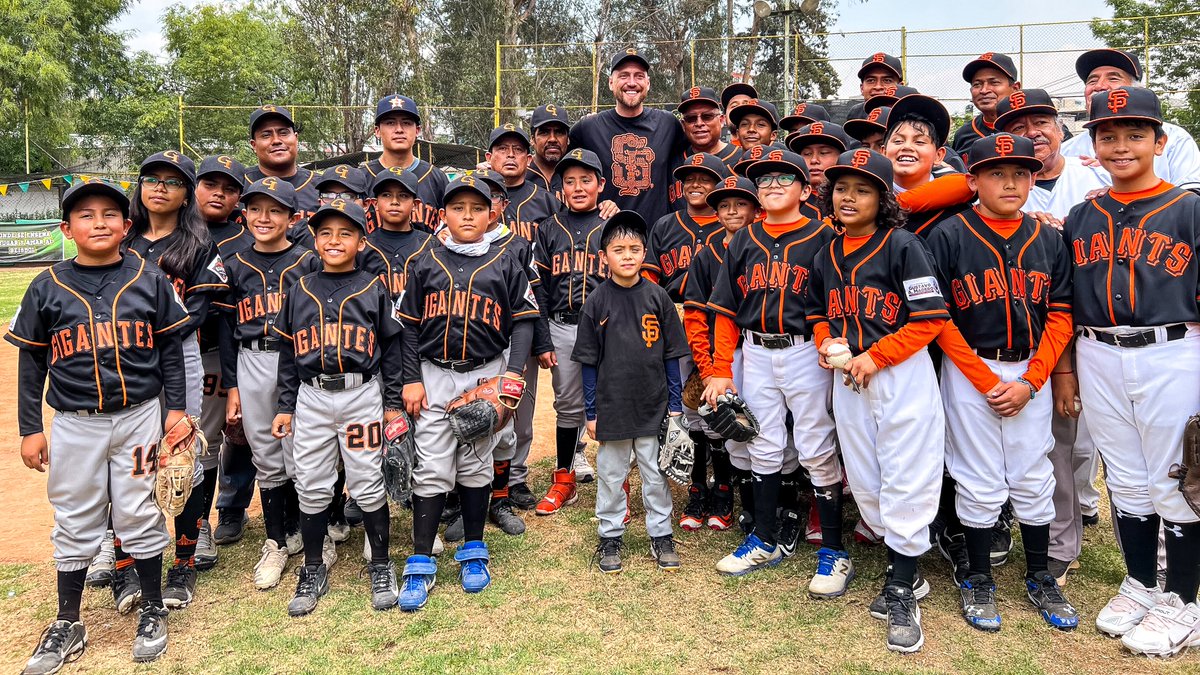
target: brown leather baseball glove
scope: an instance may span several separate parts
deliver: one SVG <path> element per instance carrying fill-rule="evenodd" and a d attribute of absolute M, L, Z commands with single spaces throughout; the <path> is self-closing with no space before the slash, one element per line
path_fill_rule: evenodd
<path fill-rule="evenodd" d="M 1190 417 L 1185 428 L 1183 439 L 1182 463 L 1172 466 L 1168 476 L 1179 480 L 1179 489 L 1185 500 L 1193 511 L 1200 516 L 1200 413 Z"/>
<path fill-rule="evenodd" d="M 682 402 L 684 406 L 692 410 L 698 410 L 700 406 L 703 402 L 702 398 L 705 386 L 698 370 L 694 368 L 684 383 L 682 391 Z"/>
<path fill-rule="evenodd" d="M 155 492 L 155 500 L 160 509 L 169 517 L 177 516 L 182 512 L 192 490 L 197 452 L 197 443 L 199 431 L 195 421 L 191 416 L 184 415 L 160 440 L 157 456 L 157 468 Z"/>
<path fill-rule="evenodd" d="M 447 407 L 446 413 L 457 440 L 463 443 L 471 443 L 487 435 L 500 431 L 512 417 L 523 395 L 525 379 L 505 375 L 480 381 L 477 387 L 453 399 Z"/>

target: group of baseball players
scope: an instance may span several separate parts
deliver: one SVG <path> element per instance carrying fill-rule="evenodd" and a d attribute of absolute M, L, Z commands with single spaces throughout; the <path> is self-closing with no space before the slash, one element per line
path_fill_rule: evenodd
<path fill-rule="evenodd" d="M 652 66 L 635 48 L 610 59 L 612 108 L 571 123 L 563 106 L 539 105 L 527 126 L 504 124 L 489 134 L 486 162 L 454 180 L 413 153 L 423 122 L 415 101 L 393 93 L 377 103 L 374 128 L 384 153 L 360 167 L 338 165 L 316 173 L 297 166 L 300 132 L 287 108 L 265 104 L 250 114 L 249 139 L 259 164 L 251 169 L 222 154 L 194 161 L 170 150 L 146 158 L 131 196 L 101 179 L 76 182 L 63 195 L 61 229 L 79 252 L 32 281 L 5 338 L 19 349 L 19 421 L 23 463 L 48 474 L 59 607 L 23 672 L 50 674 L 81 655 L 88 639 L 79 611 L 85 585 L 110 586 L 118 612 L 140 612 L 132 658 L 152 662 L 167 649 L 167 610 L 183 610 L 196 594 L 197 572 L 218 564 L 218 546 L 240 541 L 256 480 L 266 532 L 253 585 L 273 589 L 296 555 L 292 617 L 315 611 L 352 526 L 362 525 L 371 605 L 416 612 L 427 604 L 448 541 L 464 592 L 481 593 L 493 579 L 485 524 L 513 536 L 525 532 L 522 510 L 549 517 L 577 501 L 580 483 L 596 481 L 597 567 L 606 574 L 623 570 L 632 463 L 637 463 L 651 558 L 662 571 L 681 567 L 666 463 L 691 450 L 690 483 L 677 525 L 684 531 L 741 529 L 745 539 L 714 566 L 735 577 L 778 565 L 805 541 L 818 547 L 808 595 L 828 600 L 844 595 L 857 573 L 842 529 L 846 504 L 856 505 L 855 541 L 886 547 L 888 566 L 869 614 L 886 622 L 887 648 L 912 653 L 924 644 L 919 601 L 931 590 L 917 563 L 934 546 L 953 566 L 965 622 L 984 632 L 1002 628 L 992 568 L 1008 561 L 1014 520 L 1024 549 L 1026 598 L 1049 627 L 1073 631 L 1081 618 L 1062 590 L 1079 554 L 1083 526 L 1098 522 L 1095 471 L 1102 460 L 1127 577 L 1094 622 L 1136 654 L 1170 656 L 1200 642 L 1200 521 L 1169 474 L 1179 462 L 1187 418 L 1200 407 L 1200 151 L 1184 130 L 1166 122 L 1134 55 L 1113 49 L 1088 50 L 1075 63 L 1089 111 L 1084 131 L 1070 137 L 1048 92 L 1022 88 L 1012 58 L 989 51 L 962 70 L 979 115 L 954 133 L 945 106 L 905 85 L 901 60 L 880 52 L 858 70 L 863 100 L 840 125 L 815 102 L 781 113 L 747 84 L 685 90 L 674 113 L 646 107 Z M 198 454 L 190 496 L 174 521 L 174 555 L 162 580 L 169 529 L 155 499 L 158 439 L 183 418 L 196 419 L 210 450 Z M 412 555 L 393 563 L 384 452 L 398 434 L 411 440 Z M 552 371 L 555 467 L 544 497 L 530 491 L 528 467 L 539 368 Z M 493 385 L 515 410 L 479 440 L 463 441 L 453 417 L 462 397 Z M 748 410 L 749 440 L 735 440 L 710 420 L 737 404 Z M 54 414 L 48 440 L 42 422 L 42 391 Z M 600 442 L 592 468 L 585 437 Z"/>

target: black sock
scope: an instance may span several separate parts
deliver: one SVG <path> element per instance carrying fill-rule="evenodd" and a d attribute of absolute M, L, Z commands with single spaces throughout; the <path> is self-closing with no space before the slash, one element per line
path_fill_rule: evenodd
<path fill-rule="evenodd" d="M 413 494 L 413 529 L 414 551 L 416 555 L 430 556 L 432 552 L 432 546 L 437 534 L 443 509 L 447 499 L 447 494 L 443 493 L 430 497 L 425 497 Z"/>
<path fill-rule="evenodd" d="M 280 548 L 286 547 L 286 529 L 285 525 L 286 497 L 286 488 L 282 486 L 271 488 L 264 488 L 260 487 L 260 496 L 267 539 L 275 541 Z"/>
<path fill-rule="evenodd" d="M 163 555 L 159 554 L 149 558 L 135 559 L 133 563 L 139 575 L 139 582 L 143 603 L 151 603 L 162 606 L 162 565 Z"/>
<path fill-rule="evenodd" d="M 298 531 L 300 527 L 300 517 L 299 500 L 294 481 L 289 480 L 281 489 L 283 491 L 285 508 L 285 524 L 286 532 L 290 534 Z"/>
<path fill-rule="evenodd" d="M 84 568 L 79 570 L 69 571 L 57 571 L 58 612 L 57 620 L 76 622 L 80 621 L 80 611 L 83 592 L 88 569 Z"/>
<path fill-rule="evenodd" d="M 823 547 L 838 551 L 844 550 L 842 535 L 843 492 L 841 483 L 839 482 L 833 485 L 821 487 L 814 487 L 814 498 L 816 503 L 821 525 Z"/>
<path fill-rule="evenodd" d="M 174 520 L 174 524 L 176 536 L 175 551 L 175 564 L 183 563 L 194 564 L 195 549 L 200 528 L 200 520 L 202 516 L 204 505 L 204 497 L 202 492 L 194 489 L 186 502 L 183 510 Z"/>
<path fill-rule="evenodd" d="M 728 452 L 724 450 L 723 441 L 711 441 L 709 457 L 710 455 L 713 471 L 713 479 L 715 485 L 731 485 L 732 468 Z"/>
<path fill-rule="evenodd" d="M 901 586 L 908 588 L 912 588 L 915 582 L 917 569 L 917 557 L 904 555 L 893 551 L 893 565 L 892 581 Z"/>
<path fill-rule="evenodd" d="M 371 562 L 377 564 L 386 564 L 389 559 L 390 512 L 386 499 L 382 506 L 374 511 L 363 511 L 363 523 L 366 535 L 370 543 L 372 558 Z"/>
<path fill-rule="evenodd" d="M 494 472 L 492 487 L 492 500 L 498 500 L 508 498 L 509 494 L 509 483 L 511 471 L 511 462 L 508 460 L 494 460 L 493 464 Z"/>
<path fill-rule="evenodd" d="M 344 467 L 337 472 L 337 477 L 335 481 L 333 498 L 329 510 L 329 522 L 339 524 L 346 522 L 344 511 L 345 504 L 347 499 L 344 489 L 346 480 Z"/>
<path fill-rule="evenodd" d="M 1048 553 L 1050 534 L 1050 525 L 1030 525 L 1023 523 L 1019 523 L 1026 560 L 1026 577 L 1032 579 L 1035 574 L 1048 570 Z"/>
<path fill-rule="evenodd" d="M 964 527 L 957 514 L 956 505 L 956 481 L 948 474 L 944 474 L 943 479 L 936 518 L 944 524 L 946 535 L 954 535 L 964 531 Z"/>
<path fill-rule="evenodd" d="M 749 469 L 744 469 L 732 468 L 733 478 L 737 488 L 742 510 L 754 515 L 754 500 L 753 483 Z"/>
<path fill-rule="evenodd" d="M 1141 515 L 1129 514 L 1117 509 L 1116 514 L 1117 530 L 1128 574 L 1147 588 L 1154 589 L 1157 585 L 1157 550 L 1160 519 L 1157 514 Z"/>
<path fill-rule="evenodd" d="M 556 468 L 561 469 L 572 470 L 575 456 L 578 439 L 578 428 L 556 427 Z"/>
<path fill-rule="evenodd" d="M 121 569 L 133 563 L 124 562 L 132 559 L 130 555 L 122 549 L 123 547 L 119 536 L 114 535 L 114 549 L 116 568 Z"/>
<path fill-rule="evenodd" d="M 322 550 L 327 534 L 329 519 L 329 508 L 327 507 L 316 514 L 301 513 L 300 526 L 303 542 L 304 557 L 306 566 L 315 566 L 323 564 Z"/>
<path fill-rule="evenodd" d="M 776 509 L 780 496 L 780 488 L 782 476 L 780 473 L 760 474 L 752 472 L 752 479 L 754 499 L 754 534 L 767 545 L 772 546 L 776 543 L 777 518 Z"/>
<path fill-rule="evenodd" d="M 689 435 L 695 446 L 694 453 L 694 462 L 691 474 L 691 481 L 693 485 L 699 486 L 703 489 L 707 488 L 708 443 L 709 443 L 707 436 L 702 431 L 689 431 Z"/>
<path fill-rule="evenodd" d="M 800 502 L 801 471 L 798 468 L 795 472 L 780 474 L 780 486 L 778 500 L 778 508 L 788 510 L 799 510 Z"/>
<path fill-rule="evenodd" d="M 202 519 L 208 519 L 211 512 L 216 493 L 219 471 L 216 466 L 209 470 L 205 470 L 203 480 L 201 487 L 203 495 L 202 510 Z"/>
<path fill-rule="evenodd" d="M 1197 597 L 1197 589 L 1200 584 L 1200 522 L 1178 523 L 1163 520 L 1163 525 L 1166 530 L 1165 538 L 1167 565 L 1165 591 L 1176 592 L 1185 603 L 1195 602 Z"/>
<path fill-rule="evenodd" d="M 465 542 L 482 541 L 484 527 L 487 517 L 490 489 L 486 486 L 477 488 L 464 486 L 460 484 L 457 487 L 461 503 L 461 508 L 464 528 Z"/>
<path fill-rule="evenodd" d="M 965 536 L 965 541 L 967 550 L 970 575 L 984 575 L 990 577 L 992 571 L 990 553 L 993 528 L 983 528 L 967 527 L 963 525 L 962 530 Z"/>

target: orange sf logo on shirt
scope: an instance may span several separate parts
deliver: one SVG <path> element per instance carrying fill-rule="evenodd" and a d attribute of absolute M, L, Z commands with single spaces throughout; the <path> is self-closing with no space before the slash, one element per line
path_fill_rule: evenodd
<path fill-rule="evenodd" d="M 619 189 L 619 196 L 638 196 L 642 191 L 652 189 L 651 167 L 655 159 L 655 152 L 649 145 L 646 137 L 631 133 L 624 133 L 614 137 L 611 144 L 612 158 L 612 181 Z"/>
<path fill-rule="evenodd" d="M 651 347 L 660 337 L 660 325 L 656 315 L 647 313 L 643 315 L 641 319 L 641 326 L 642 330 L 641 334 L 642 338 L 645 343 L 647 348 Z"/>

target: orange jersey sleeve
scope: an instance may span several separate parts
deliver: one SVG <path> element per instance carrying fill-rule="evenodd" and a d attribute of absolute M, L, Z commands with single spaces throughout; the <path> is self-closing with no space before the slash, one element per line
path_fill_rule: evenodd
<path fill-rule="evenodd" d="M 643 268 L 640 273 L 642 277 L 655 284 L 658 285 L 660 277 L 656 272 L 651 269 L 647 268 Z"/>
<path fill-rule="evenodd" d="M 967 184 L 967 178 L 965 174 L 952 174 L 937 178 L 912 189 L 896 195 L 899 205 L 912 213 L 919 213 L 949 207 L 969 201 L 973 197 L 974 193 Z"/>
<path fill-rule="evenodd" d="M 902 362 L 937 338 L 947 320 L 943 318 L 913 320 L 903 326 L 896 332 L 877 341 L 867 352 L 879 367 L 888 367 Z"/>
<path fill-rule="evenodd" d="M 1050 373 L 1064 352 L 1073 335 L 1073 318 L 1070 312 L 1053 311 L 1048 314 L 1046 324 L 1037 349 L 1030 361 L 1024 377 L 1038 390 L 1043 387 Z"/>
<path fill-rule="evenodd" d="M 683 321 L 688 343 L 691 349 L 694 363 L 703 379 L 713 375 L 712 346 L 709 340 L 709 323 L 707 311 L 685 307 L 683 314 Z"/>
<path fill-rule="evenodd" d="M 813 334 L 813 342 L 815 346 L 819 348 L 825 340 L 832 337 L 828 321 L 821 321 L 821 322 L 814 324 L 812 328 Z"/>
<path fill-rule="evenodd" d="M 990 369 L 969 345 L 953 321 L 947 321 L 937 337 L 937 343 L 947 356 L 981 394 L 985 395 L 992 391 L 1002 380 Z"/>
<path fill-rule="evenodd" d="M 721 313 L 714 313 L 714 346 L 712 358 L 712 376 L 732 379 L 732 366 L 733 356 L 736 349 L 739 331 L 733 319 Z"/>

